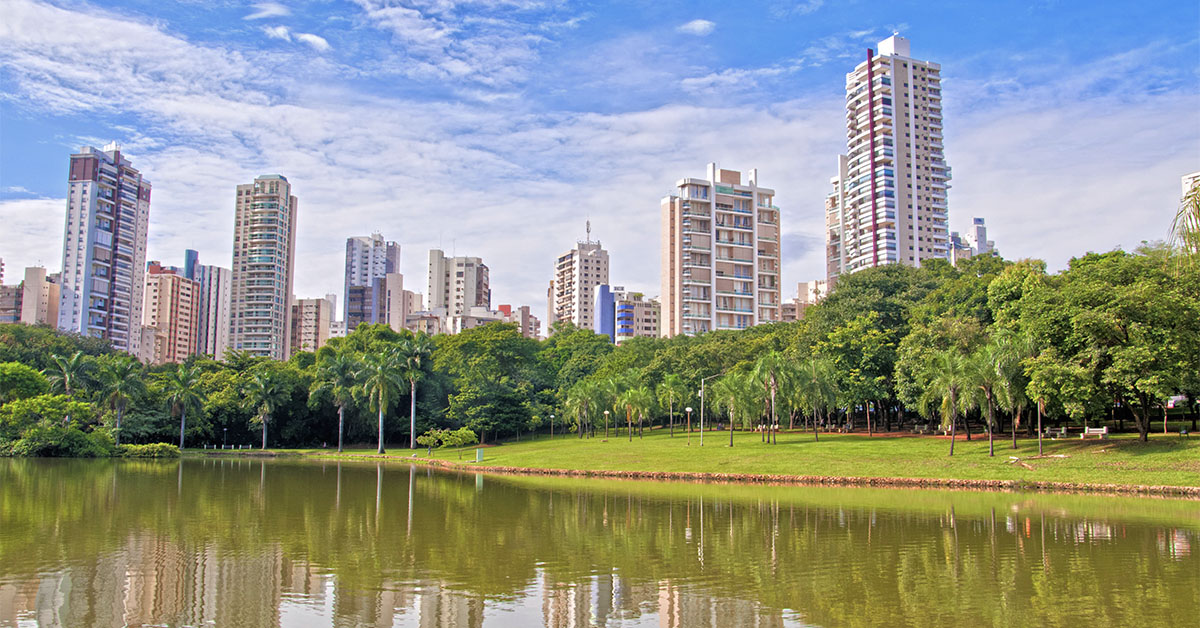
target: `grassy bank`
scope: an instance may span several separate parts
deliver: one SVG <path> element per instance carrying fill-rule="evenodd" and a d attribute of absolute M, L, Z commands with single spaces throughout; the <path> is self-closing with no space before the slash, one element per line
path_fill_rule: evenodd
<path fill-rule="evenodd" d="M 777 445 L 760 444 L 758 434 L 735 434 L 733 448 L 728 447 L 728 433 L 708 432 L 701 448 L 698 433 L 692 433 L 690 447 L 686 434 L 677 433 L 673 438 L 658 430 L 629 442 L 625 436 L 582 440 L 569 436 L 506 443 L 485 448 L 484 463 L 476 465 L 472 448 L 460 455 L 454 450 L 434 450 L 432 458 L 471 467 L 512 467 L 569 471 L 742 474 L 781 476 L 814 476 L 836 478 L 888 478 L 1003 481 L 1033 484 L 1041 482 L 1087 485 L 1162 486 L 1200 487 L 1200 438 L 1182 439 L 1175 435 L 1153 437 L 1149 443 L 1140 443 L 1133 437 L 1118 436 L 1107 440 L 1044 440 L 1045 455 L 1037 457 L 1037 440 L 1019 439 L 1016 451 L 1008 441 L 996 441 L 996 457 L 989 457 L 986 436 L 968 442 L 960 436 L 953 457 L 948 456 L 949 440 L 941 437 L 901 437 L 823 434 L 816 443 L 810 433 L 781 434 Z M 407 459 L 414 453 L 409 449 L 392 448 L 387 456 Z M 371 456 L 374 450 L 349 450 L 344 455 L 352 457 Z M 307 455 L 338 455 L 328 450 L 301 450 Z"/>

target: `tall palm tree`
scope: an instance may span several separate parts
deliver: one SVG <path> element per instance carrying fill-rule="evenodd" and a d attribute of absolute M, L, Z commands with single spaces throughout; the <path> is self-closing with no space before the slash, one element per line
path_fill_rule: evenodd
<path fill-rule="evenodd" d="M 786 386 L 792 378 L 794 368 L 778 351 L 771 351 L 761 357 L 755 365 L 753 371 L 754 378 L 762 382 L 766 392 L 769 396 L 769 421 L 767 429 L 767 440 L 772 443 L 777 442 L 775 435 L 775 426 L 778 421 L 776 401 L 776 395 L 780 388 Z"/>
<path fill-rule="evenodd" d="M 657 388 L 658 398 L 660 403 L 666 405 L 668 409 L 670 429 L 670 436 L 673 436 L 673 428 L 674 424 L 673 415 L 673 408 L 675 403 L 682 403 L 687 398 L 688 388 L 681 375 L 675 373 L 671 373 L 664 376 L 663 380 Z"/>
<path fill-rule="evenodd" d="M 928 368 L 930 382 L 922 398 L 922 406 L 927 413 L 936 406 L 944 420 L 949 416 L 950 428 L 950 456 L 954 454 L 955 432 L 957 419 L 964 400 L 964 393 L 971 385 L 968 375 L 965 357 L 955 347 L 937 353 Z"/>
<path fill-rule="evenodd" d="M 597 387 L 592 383 L 585 381 L 579 381 L 569 390 L 566 403 L 567 412 L 576 419 L 579 438 L 583 438 L 585 433 L 590 425 L 592 413 L 598 411 L 601 405 Z"/>
<path fill-rule="evenodd" d="M 350 349 L 343 346 L 336 349 L 318 352 L 317 377 L 309 394 L 329 393 L 338 409 L 338 428 L 337 451 L 343 453 L 344 416 L 346 407 L 354 401 L 354 390 L 357 385 L 358 360 Z"/>
<path fill-rule="evenodd" d="M 758 382 L 750 375 L 737 372 L 730 372 L 718 379 L 711 387 L 713 404 L 719 409 L 723 409 L 728 413 L 729 421 L 729 446 L 734 447 L 734 427 L 737 417 L 738 410 L 744 406 L 743 397 L 752 392 L 749 388 L 758 386 Z M 746 416 L 742 416 L 744 421 Z"/>
<path fill-rule="evenodd" d="M 412 338 L 402 342 L 399 349 L 399 358 L 402 375 L 410 384 L 410 448 L 416 448 L 415 416 L 416 406 L 416 382 L 426 374 L 424 368 L 430 360 L 434 347 L 432 341 L 423 333 L 418 333 Z"/>
<path fill-rule="evenodd" d="M 179 365 L 173 370 L 167 373 L 164 382 L 164 390 L 168 403 L 173 411 L 179 411 L 181 419 L 180 430 L 180 449 L 184 449 L 185 441 L 186 417 L 188 409 L 199 409 L 204 399 L 204 395 L 199 389 L 200 370 L 194 365 L 185 363 Z"/>
<path fill-rule="evenodd" d="M 645 385 L 641 385 L 633 388 L 629 391 L 633 394 L 634 405 L 633 410 L 638 413 L 639 423 L 638 427 L 639 434 L 639 438 L 643 437 L 643 427 L 647 417 L 654 409 L 656 398 L 654 393 L 651 388 Z"/>
<path fill-rule="evenodd" d="M 1173 246 L 1183 262 L 1191 265 L 1200 264 L 1200 186 L 1194 186 L 1182 199 L 1178 210 L 1171 227 L 1171 239 Z"/>
<path fill-rule="evenodd" d="M 398 394 L 403 384 L 401 358 L 396 349 L 386 349 L 381 352 L 364 355 L 358 375 L 362 392 L 367 395 L 371 408 L 378 412 L 378 454 L 385 454 L 384 439 L 384 414 L 392 397 Z"/>
<path fill-rule="evenodd" d="M 267 436 L 268 424 L 274 413 L 285 400 L 287 392 L 284 388 L 279 378 L 269 371 L 261 371 L 254 374 L 243 392 L 246 406 L 256 413 L 254 419 L 262 423 L 262 450 L 267 449 Z"/>
<path fill-rule="evenodd" d="M 75 392 L 82 390 L 86 385 L 88 366 L 81 351 L 77 351 L 68 358 L 58 354 L 52 354 L 51 358 L 53 363 L 52 367 L 48 368 L 44 372 L 51 386 L 51 390 L 73 397 Z M 71 418 L 69 414 L 64 417 L 65 423 L 70 424 Z"/>
<path fill-rule="evenodd" d="M 1031 338 L 1007 329 L 1000 329 L 995 332 L 993 340 L 999 347 L 1001 359 L 998 364 L 998 372 L 1000 376 L 1000 382 L 998 399 L 1000 407 L 1012 417 L 1011 427 L 1012 449 L 1017 449 L 1016 434 L 1017 426 L 1029 402 L 1026 392 L 1028 381 L 1023 362 L 1036 354 L 1036 348 Z"/>
<path fill-rule="evenodd" d="M 633 386 L 633 382 L 636 378 L 636 372 L 632 369 L 603 381 L 601 385 L 601 393 L 604 399 L 604 405 L 611 407 L 613 414 L 618 415 L 626 409 L 623 399 L 624 393 Z M 619 436 L 619 422 L 614 422 L 614 436 Z M 606 439 L 608 436 L 608 424 L 606 419 Z"/>
<path fill-rule="evenodd" d="M 968 356 L 965 363 L 967 380 L 971 388 L 970 392 L 967 396 L 968 405 L 973 408 L 982 408 L 986 413 L 986 420 L 989 443 L 989 456 L 994 456 L 994 431 L 996 424 L 995 412 L 1004 382 L 1002 367 L 1005 360 L 1004 348 L 995 342 L 991 342 Z"/>
<path fill-rule="evenodd" d="M 812 419 L 814 428 L 814 440 L 819 440 L 819 430 L 817 426 L 817 416 L 822 413 L 827 417 L 828 410 L 836 404 L 838 396 L 838 390 L 833 369 L 828 360 L 814 355 L 806 361 L 797 371 L 793 391 L 800 401 L 799 405 L 805 408 Z"/>
<path fill-rule="evenodd" d="M 146 389 L 143 377 L 143 365 L 133 358 L 115 355 L 106 357 L 101 361 L 98 375 L 105 402 L 117 413 L 114 434 L 115 445 L 120 445 L 121 435 L 121 426 L 123 415 L 132 397 L 143 394 Z"/>

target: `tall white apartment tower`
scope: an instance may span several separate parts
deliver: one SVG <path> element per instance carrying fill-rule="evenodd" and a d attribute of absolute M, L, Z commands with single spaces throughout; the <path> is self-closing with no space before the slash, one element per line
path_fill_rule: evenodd
<path fill-rule="evenodd" d="M 661 312 L 658 331 L 664 338 L 686 333 L 692 335 L 719 329 L 742 329 L 762 323 L 780 321 L 780 275 L 779 208 L 773 205 L 774 190 L 759 186 L 757 170 L 749 170 L 744 184 L 741 172 L 720 169 L 710 162 L 705 178 L 685 178 L 677 182 L 677 192 L 661 200 Z"/>
<path fill-rule="evenodd" d="M 63 330 L 106 339 L 117 349 L 136 355 L 140 344 L 146 265 L 146 249 L 151 186 L 122 154 L 119 145 L 112 143 L 100 150 L 88 146 L 70 157 L 69 179 L 60 296 L 57 325 Z"/>
<path fill-rule="evenodd" d="M 287 359 L 290 354 L 290 324 L 294 274 L 296 224 L 298 204 L 287 179 L 280 174 L 258 176 L 252 184 L 237 185 L 230 302 L 230 348 L 278 360 Z"/>
<path fill-rule="evenodd" d="M 428 277 L 427 310 L 449 316 L 461 316 L 469 314 L 473 306 L 491 310 L 491 299 L 489 270 L 479 257 L 445 257 L 443 251 L 432 248 L 429 252 Z"/>
<path fill-rule="evenodd" d="M 391 273 L 400 273 L 400 246 L 395 242 L 387 242 L 380 233 L 374 233 L 368 237 L 351 237 L 346 240 L 345 277 L 343 299 L 343 313 L 349 310 L 350 288 L 357 286 L 372 286 L 375 279 L 384 277 Z"/>
<path fill-rule="evenodd" d="M 565 320 L 582 329 L 594 328 L 595 314 L 594 294 L 596 286 L 609 283 L 609 253 L 601 247 L 601 242 L 590 240 L 590 221 L 587 230 L 587 239 L 577 243 L 573 249 L 567 251 L 556 258 L 551 300 L 552 308 L 551 325 L 554 321 Z"/>
<path fill-rule="evenodd" d="M 940 64 L 911 58 L 909 41 L 896 34 L 878 44 L 878 54 L 868 49 L 865 60 L 846 76 L 847 155 L 839 156 L 837 175 L 830 180 L 834 188 L 826 199 L 827 271 L 831 284 L 838 276 L 866 268 L 889 264 L 920 265 L 924 259 L 949 258 L 947 192 L 951 175 L 943 150 Z"/>

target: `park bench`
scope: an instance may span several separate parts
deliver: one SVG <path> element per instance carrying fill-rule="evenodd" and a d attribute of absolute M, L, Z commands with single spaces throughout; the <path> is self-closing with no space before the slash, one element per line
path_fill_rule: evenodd
<path fill-rule="evenodd" d="M 1099 428 L 1091 428 L 1085 427 L 1083 432 L 1081 435 L 1081 439 L 1085 439 L 1088 435 L 1094 435 L 1099 437 L 1102 439 L 1106 439 L 1108 434 L 1108 428 L 1107 426 Z"/>
<path fill-rule="evenodd" d="M 1063 427 L 1059 428 L 1045 428 L 1045 435 L 1054 439 L 1062 438 L 1066 438 L 1067 434 L 1067 427 Z"/>

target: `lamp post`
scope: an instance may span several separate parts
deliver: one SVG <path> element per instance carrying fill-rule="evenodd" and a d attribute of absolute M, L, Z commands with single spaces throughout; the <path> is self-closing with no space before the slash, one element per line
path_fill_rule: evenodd
<path fill-rule="evenodd" d="M 607 439 L 609 435 L 609 420 L 610 410 L 604 410 L 605 422 L 605 438 Z"/>
<path fill-rule="evenodd" d="M 691 416 L 692 408 L 689 406 L 684 409 L 687 415 L 687 424 L 688 440 L 687 445 L 690 446 L 691 426 L 690 419 L 691 421 Z"/>
<path fill-rule="evenodd" d="M 706 382 L 710 379 L 723 375 L 725 373 L 720 373 L 703 378 L 702 379 L 702 386 L 699 395 L 701 400 L 700 415 L 700 446 L 703 446 L 704 428 L 704 422 L 705 414 L 704 410 L 705 404 L 704 394 Z"/>
<path fill-rule="evenodd" d="M 553 431 L 555 415 L 554 414 L 550 414 L 550 436 L 551 440 L 553 439 L 553 435 L 554 435 Z"/>
<path fill-rule="evenodd" d="M 227 442 L 227 427 L 223 428 L 223 450 L 226 446 Z"/>

